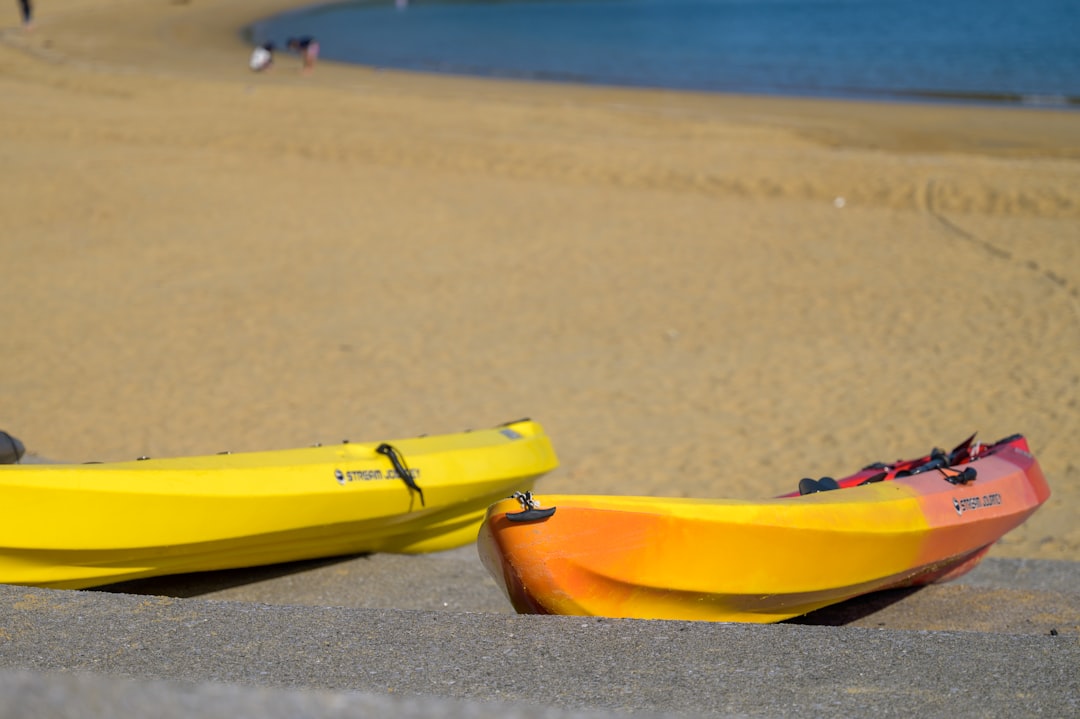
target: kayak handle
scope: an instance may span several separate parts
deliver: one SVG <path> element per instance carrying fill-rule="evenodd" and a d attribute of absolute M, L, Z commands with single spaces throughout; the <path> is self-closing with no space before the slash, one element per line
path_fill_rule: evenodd
<path fill-rule="evenodd" d="M 510 498 L 517 499 L 523 508 L 523 511 L 514 513 L 508 512 L 505 515 L 508 521 L 517 522 L 535 521 L 549 518 L 554 514 L 557 508 L 553 507 L 540 509 L 538 502 L 533 497 L 531 491 L 523 492 L 515 492 Z"/>
<path fill-rule="evenodd" d="M 939 470 L 948 482 L 955 485 L 965 485 L 974 481 L 977 477 L 977 470 L 973 467 L 969 466 L 964 469 L 953 474 L 949 474 L 944 468 L 939 468 Z"/>
<path fill-rule="evenodd" d="M 422 506 L 425 506 L 423 491 L 416 483 L 399 450 L 387 443 L 383 443 L 376 447 L 376 452 L 389 458 L 398 476 L 403 480 L 410 490 L 414 491 L 419 495 Z"/>

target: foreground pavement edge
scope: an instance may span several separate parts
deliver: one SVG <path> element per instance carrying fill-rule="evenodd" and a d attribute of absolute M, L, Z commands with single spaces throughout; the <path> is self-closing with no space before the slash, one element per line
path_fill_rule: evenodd
<path fill-rule="evenodd" d="M 1080 637 L 1075 618 L 1080 574 L 1075 563 L 998 561 L 934 605 L 955 614 L 987 612 L 992 626 L 994 610 L 968 600 L 1010 590 L 1000 584 L 1022 572 L 1033 596 L 1062 598 L 1050 615 L 1035 605 L 1033 630 L 1023 633 L 880 628 L 846 621 L 757 625 L 524 616 L 478 612 L 320 606 L 0 586 L 0 688 L 5 700 L 0 716 L 168 716 L 162 705 L 206 716 L 225 706 L 264 716 L 335 716 L 366 711 L 392 711 L 401 716 L 566 716 L 646 714 L 713 716 L 908 716 L 914 712 L 958 716 L 1069 716 L 1080 712 Z M 918 601 L 902 596 L 884 610 L 857 609 L 873 623 L 882 612 Z"/>

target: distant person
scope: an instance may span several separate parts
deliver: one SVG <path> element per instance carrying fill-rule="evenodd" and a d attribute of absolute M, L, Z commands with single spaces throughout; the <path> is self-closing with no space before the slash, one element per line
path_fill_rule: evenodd
<path fill-rule="evenodd" d="M 251 70 L 259 72 L 269 69 L 273 63 L 273 54 L 275 47 L 274 42 L 267 42 L 253 50 L 249 63 Z"/>
<path fill-rule="evenodd" d="M 20 10 L 24 29 L 29 30 L 33 24 L 33 15 L 32 0 L 19 0 Z"/>
<path fill-rule="evenodd" d="M 314 67 L 319 55 L 319 43 L 313 38 L 309 36 L 303 36 L 298 38 L 289 38 L 286 44 L 288 49 L 300 53 L 303 61 L 303 73 L 310 73 Z"/>

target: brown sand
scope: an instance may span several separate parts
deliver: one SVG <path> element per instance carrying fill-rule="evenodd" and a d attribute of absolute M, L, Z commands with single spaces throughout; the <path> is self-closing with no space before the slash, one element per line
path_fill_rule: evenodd
<path fill-rule="evenodd" d="M 833 475 L 957 442 L 976 429 L 985 441 L 1018 431 L 1027 434 L 1055 492 L 1046 506 L 994 549 L 994 556 L 1080 560 L 1080 467 L 1072 443 L 1080 432 L 1080 113 L 711 96 L 431 77 L 322 64 L 307 78 L 287 55 L 269 75 L 252 74 L 238 28 L 301 0 L 42 0 L 33 32 L 21 32 L 14 3 L 0 42 L 0 158 L 3 168 L 0 304 L 0 425 L 45 458 L 80 461 L 266 449 L 454 431 L 529 416 L 545 424 L 563 461 L 540 491 L 755 497 L 789 491 L 802 476 Z"/>

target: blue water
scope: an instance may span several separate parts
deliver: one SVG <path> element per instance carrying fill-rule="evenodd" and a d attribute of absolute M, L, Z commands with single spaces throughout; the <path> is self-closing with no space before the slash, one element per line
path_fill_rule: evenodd
<path fill-rule="evenodd" d="M 367 0 L 326 5 L 267 19 L 248 28 L 252 42 L 284 42 L 288 36 L 307 34 L 319 38 L 322 58 L 363 65 L 433 72 L 705 91 L 894 99 L 926 98 L 1080 106 L 1080 0 L 410 0 L 406 7 L 389 0 Z"/>

